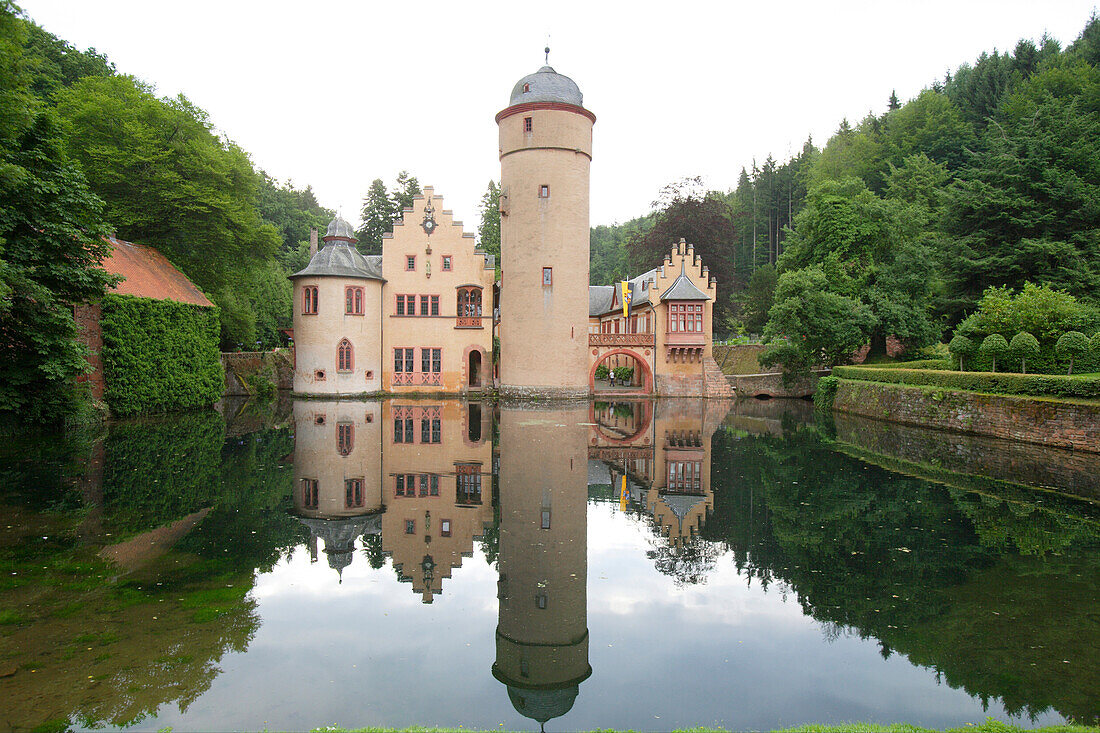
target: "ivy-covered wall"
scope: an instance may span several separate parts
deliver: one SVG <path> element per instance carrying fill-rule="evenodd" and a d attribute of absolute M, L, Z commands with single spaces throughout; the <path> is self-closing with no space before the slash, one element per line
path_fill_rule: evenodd
<path fill-rule="evenodd" d="M 224 387 L 224 378 L 219 349 L 220 326 L 218 308 L 115 294 L 108 294 L 102 301 L 103 360 L 105 383 L 105 398 L 113 413 L 123 416 L 144 413 L 160 413 L 209 407 L 221 397 Z"/>

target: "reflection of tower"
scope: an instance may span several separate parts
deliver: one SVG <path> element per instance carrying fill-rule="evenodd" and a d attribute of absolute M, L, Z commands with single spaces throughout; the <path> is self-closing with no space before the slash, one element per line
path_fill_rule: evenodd
<path fill-rule="evenodd" d="M 500 441 L 500 485 L 499 620 L 496 637 L 497 652 L 492 674 L 507 686 L 509 697 L 518 712 L 541 723 L 568 713 L 577 697 L 580 683 L 591 674 L 588 658 L 586 505 L 587 499 L 586 404 L 555 409 L 524 409 L 505 405 L 501 410 Z"/>
<path fill-rule="evenodd" d="M 582 107 L 582 95 L 576 83 L 546 66 L 516 82 L 507 107 L 497 115 L 501 169 L 501 246 L 502 261 L 500 347 L 500 376 L 503 390 L 517 392 L 588 393 L 589 215 L 589 183 L 594 115 Z"/>
<path fill-rule="evenodd" d="M 352 560 L 355 540 L 365 534 L 378 534 L 381 530 L 381 514 L 383 507 L 381 492 L 381 412 L 379 403 L 347 401 L 300 401 L 295 402 L 294 501 L 297 518 L 310 529 L 312 558 L 317 560 L 318 540 L 322 541 L 329 566 L 341 573 Z"/>

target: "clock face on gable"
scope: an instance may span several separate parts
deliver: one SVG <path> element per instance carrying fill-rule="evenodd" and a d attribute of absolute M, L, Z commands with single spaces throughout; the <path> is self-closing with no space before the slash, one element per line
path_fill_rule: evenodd
<path fill-rule="evenodd" d="M 426 233 L 430 235 L 434 230 L 437 224 L 430 214 L 426 216 L 422 223 L 422 227 Z"/>

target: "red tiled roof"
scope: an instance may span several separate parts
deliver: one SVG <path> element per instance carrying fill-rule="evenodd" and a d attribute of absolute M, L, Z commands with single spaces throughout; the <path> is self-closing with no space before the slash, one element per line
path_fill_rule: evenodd
<path fill-rule="evenodd" d="M 205 306 L 214 305 L 192 282 L 159 252 L 153 248 L 107 237 L 113 248 L 110 255 L 102 261 L 101 267 L 109 273 L 121 275 L 126 278 L 113 288 L 114 292 L 123 294 L 162 300 L 168 300 Z"/>

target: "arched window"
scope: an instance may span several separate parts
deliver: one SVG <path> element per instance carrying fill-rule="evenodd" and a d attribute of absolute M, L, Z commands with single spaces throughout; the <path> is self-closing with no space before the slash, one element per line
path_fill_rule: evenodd
<path fill-rule="evenodd" d="M 457 293 L 457 327 L 481 327 L 482 305 L 482 288 L 470 286 L 458 288 Z"/>
<path fill-rule="evenodd" d="M 353 348 L 351 343 L 346 338 L 341 340 L 338 346 L 338 372 L 349 372 L 353 370 Z"/>
<path fill-rule="evenodd" d="M 303 300 L 302 305 L 302 314 L 318 314 L 318 290 L 317 286 L 307 286 L 302 289 Z"/>
<path fill-rule="evenodd" d="M 363 288 L 357 287 L 347 287 L 345 292 L 346 300 L 346 314 L 355 315 L 363 315 Z"/>

